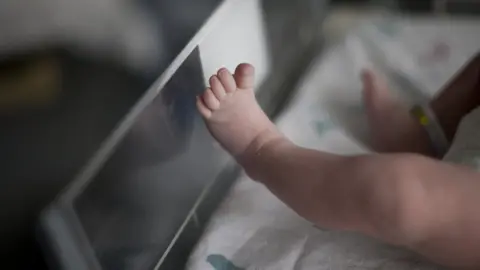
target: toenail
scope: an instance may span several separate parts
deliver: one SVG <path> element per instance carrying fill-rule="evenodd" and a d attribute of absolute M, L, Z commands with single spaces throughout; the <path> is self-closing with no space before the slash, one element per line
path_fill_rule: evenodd
<path fill-rule="evenodd" d="M 219 74 L 228 72 L 228 70 L 227 69 L 223 67 L 223 68 L 220 69 L 218 73 L 219 73 Z"/>

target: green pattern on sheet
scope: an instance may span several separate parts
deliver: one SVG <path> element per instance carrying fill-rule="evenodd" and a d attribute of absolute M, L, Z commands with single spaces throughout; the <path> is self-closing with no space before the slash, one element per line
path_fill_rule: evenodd
<path fill-rule="evenodd" d="M 312 125 L 313 125 L 316 132 L 319 137 L 320 137 L 324 136 L 327 132 L 331 131 L 335 126 L 332 121 L 328 120 L 319 121 L 321 120 L 313 121 Z"/>
<path fill-rule="evenodd" d="M 243 270 L 245 269 L 236 266 L 224 256 L 219 254 L 212 254 L 207 257 L 206 261 L 212 265 L 214 269 L 215 270 Z"/>

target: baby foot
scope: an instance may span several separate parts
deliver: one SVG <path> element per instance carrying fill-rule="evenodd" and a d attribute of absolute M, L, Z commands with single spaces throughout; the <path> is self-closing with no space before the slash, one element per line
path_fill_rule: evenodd
<path fill-rule="evenodd" d="M 244 153 L 250 145 L 255 144 L 255 148 L 260 149 L 263 144 L 270 140 L 281 136 L 273 124 L 261 109 L 256 100 L 253 88 L 254 78 L 254 67 L 248 64 L 240 64 L 233 75 L 225 68 L 220 69 L 217 74 L 212 76 L 209 81 L 210 85 L 201 96 L 197 98 L 197 106 L 200 113 L 203 117 L 210 132 L 215 139 L 231 154 L 238 157 Z"/>
<path fill-rule="evenodd" d="M 373 149 L 380 152 L 413 152 L 426 154 L 431 152 L 429 140 L 427 134 L 415 119 L 410 115 L 408 107 L 393 95 L 385 81 L 376 76 L 370 71 L 366 71 L 362 73 L 363 91 L 363 96 L 371 134 Z"/>

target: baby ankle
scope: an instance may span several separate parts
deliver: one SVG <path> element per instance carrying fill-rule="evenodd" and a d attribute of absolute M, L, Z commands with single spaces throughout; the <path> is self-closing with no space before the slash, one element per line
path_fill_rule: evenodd
<path fill-rule="evenodd" d="M 238 162 L 245 170 L 248 175 L 254 180 L 259 180 L 261 173 L 258 169 L 263 167 L 264 159 L 270 159 L 276 150 L 279 146 L 287 144 L 291 144 L 291 142 L 276 130 L 267 130 L 260 133 L 252 142 L 242 154 L 237 157 Z"/>

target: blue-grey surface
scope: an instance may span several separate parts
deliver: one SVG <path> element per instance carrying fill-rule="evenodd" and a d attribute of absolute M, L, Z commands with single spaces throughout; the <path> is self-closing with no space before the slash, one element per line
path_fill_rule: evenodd
<path fill-rule="evenodd" d="M 165 251 L 187 216 L 201 192 L 209 182 L 213 181 L 225 165 L 226 153 L 215 147 L 211 138 L 195 108 L 195 97 L 204 89 L 203 76 L 198 51 L 194 51 L 152 103 L 145 108 L 117 149 L 99 173 L 74 202 L 75 209 L 99 261 L 104 269 L 151 269 Z"/>

